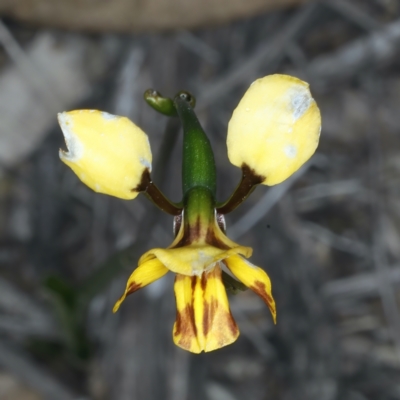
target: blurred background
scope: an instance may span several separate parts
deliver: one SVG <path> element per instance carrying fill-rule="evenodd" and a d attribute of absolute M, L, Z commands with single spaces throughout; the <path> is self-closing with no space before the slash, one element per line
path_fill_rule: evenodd
<path fill-rule="evenodd" d="M 206 400 L 400 400 L 400 396 L 400 0 L 211 0 L 205 1 L 163 0 L 115 0 L 0 0 L 0 400 L 43 400 Z M 175 347 L 170 337 L 175 316 L 172 274 L 129 297 L 116 315 L 110 311 L 141 254 L 153 247 L 166 247 L 172 240 L 172 220 L 139 196 L 133 203 L 90 192 L 58 158 L 58 148 L 65 147 L 55 113 L 78 108 L 98 109 L 129 117 L 148 133 L 153 151 L 155 182 L 175 201 L 180 200 L 181 135 L 170 131 L 163 142 L 167 119 L 146 106 L 141 95 L 151 87 L 170 97 L 180 90 L 190 90 L 197 98 L 196 110 L 216 152 L 219 201 L 227 198 L 240 179 L 240 171 L 228 162 L 225 140 L 230 115 L 252 80 L 275 72 L 292 74 L 308 81 L 322 113 L 323 125 L 320 145 L 315 156 L 293 178 L 273 188 L 261 187 L 237 210 L 227 216 L 228 236 L 255 251 L 251 261 L 265 268 L 271 277 L 278 311 L 278 324 L 274 327 L 268 309 L 258 297 L 249 291 L 230 297 L 231 309 L 242 333 L 236 343 L 213 353 L 194 355 Z"/>

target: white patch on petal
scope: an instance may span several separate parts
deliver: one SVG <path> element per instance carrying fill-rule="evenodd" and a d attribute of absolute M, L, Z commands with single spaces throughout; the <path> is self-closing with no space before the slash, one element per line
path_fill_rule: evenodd
<path fill-rule="evenodd" d="M 146 159 L 141 157 L 139 161 L 140 161 L 141 164 L 151 172 L 151 163 Z"/>
<path fill-rule="evenodd" d="M 106 120 L 113 120 L 118 118 L 120 117 L 106 112 L 101 112 L 102 117 Z"/>
<path fill-rule="evenodd" d="M 68 114 L 64 112 L 65 113 L 58 113 L 58 120 L 63 133 L 67 148 L 67 151 L 60 149 L 59 154 L 60 158 L 63 159 L 74 162 L 76 162 L 83 156 L 84 148 L 83 144 L 73 130 L 73 123 L 72 119 Z"/>
<path fill-rule="evenodd" d="M 287 157 L 291 158 L 295 158 L 295 157 L 297 154 L 297 148 L 293 145 L 287 145 L 286 147 L 285 145 L 284 151 Z"/>
<path fill-rule="evenodd" d="M 192 269 L 192 273 L 200 277 L 204 271 L 209 270 L 214 267 L 217 262 L 213 259 L 215 258 L 200 250 L 198 252 L 198 258 L 192 261 L 191 265 Z"/>
<path fill-rule="evenodd" d="M 294 121 L 297 121 L 308 109 L 314 100 L 311 96 L 308 90 L 302 86 L 297 86 L 291 89 L 289 94 L 290 98 L 290 104 L 293 114 Z"/>
<path fill-rule="evenodd" d="M 98 192 L 101 190 L 101 184 L 100 186 L 97 182 L 95 185 L 95 191 Z"/>

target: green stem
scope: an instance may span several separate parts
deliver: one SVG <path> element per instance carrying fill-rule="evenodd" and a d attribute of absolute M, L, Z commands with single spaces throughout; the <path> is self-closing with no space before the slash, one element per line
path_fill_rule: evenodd
<path fill-rule="evenodd" d="M 214 157 L 210 142 L 199 122 L 195 113 L 191 105 L 193 99 L 191 95 L 185 92 L 179 92 L 174 99 L 174 104 L 183 127 L 184 136 L 183 141 L 183 155 L 182 176 L 183 192 L 184 198 L 192 188 L 199 186 L 206 187 L 212 194 L 215 199 L 216 191 L 216 171 Z"/>

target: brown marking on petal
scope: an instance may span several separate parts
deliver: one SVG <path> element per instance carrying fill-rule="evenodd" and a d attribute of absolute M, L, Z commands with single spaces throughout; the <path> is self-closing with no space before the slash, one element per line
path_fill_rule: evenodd
<path fill-rule="evenodd" d="M 192 305 L 188 304 L 181 312 L 177 311 L 176 322 L 174 336 L 181 336 L 179 340 L 179 345 L 184 348 L 189 349 L 191 348 L 191 344 L 193 340 L 197 340 L 197 331 L 194 318 L 194 309 Z"/>
<path fill-rule="evenodd" d="M 195 241 L 200 238 L 201 232 L 201 220 L 199 215 L 196 220 L 195 224 L 191 225 L 185 224 L 184 229 L 183 235 L 181 239 L 173 248 L 177 248 L 184 247 L 189 245 Z"/>
<path fill-rule="evenodd" d="M 230 246 L 227 245 L 219 239 L 215 233 L 215 228 L 216 227 L 212 226 L 208 229 L 206 236 L 206 238 L 205 240 L 207 244 L 211 245 L 220 249 L 230 249 Z"/>
<path fill-rule="evenodd" d="M 140 289 L 143 286 L 140 283 L 132 282 L 129 286 L 127 290 L 126 295 L 132 294 L 133 293 Z"/>
<path fill-rule="evenodd" d="M 191 244 L 190 238 L 188 234 L 187 233 L 186 228 L 182 237 L 178 243 L 172 247 L 170 248 L 179 248 L 187 246 Z"/>
<path fill-rule="evenodd" d="M 204 336 L 207 336 L 210 326 L 210 310 L 209 303 L 205 301 L 204 302 L 204 308 L 202 325 L 203 331 Z"/>
<path fill-rule="evenodd" d="M 210 302 L 204 302 L 204 311 L 202 325 L 204 336 L 207 336 L 211 329 L 213 329 L 214 320 L 217 314 L 219 314 L 219 318 L 221 318 L 221 313 L 226 314 L 225 320 L 226 324 L 230 331 L 233 336 L 237 335 L 238 331 L 238 328 L 230 310 L 227 312 L 219 307 L 218 301 L 213 297 Z M 214 327 L 215 328 L 222 329 L 222 327 Z"/>
<path fill-rule="evenodd" d="M 182 322 L 181 313 L 177 310 L 175 325 L 175 327 L 174 336 L 178 336 L 181 333 L 182 329 Z"/>
<path fill-rule="evenodd" d="M 233 336 L 237 335 L 238 333 L 238 327 L 236 323 L 230 310 L 229 311 L 229 318 L 227 318 L 228 324 L 228 326 Z"/>
<path fill-rule="evenodd" d="M 199 215 L 198 214 L 196 221 L 194 225 L 189 225 L 188 229 L 190 238 L 190 241 L 193 242 L 200 238 L 201 232 L 201 219 Z"/>
<path fill-rule="evenodd" d="M 195 295 L 194 294 L 195 288 L 197 280 L 197 276 L 192 276 L 190 277 L 191 281 L 192 297 Z M 192 298 L 192 303 L 194 299 Z"/>
<path fill-rule="evenodd" d="M 135 188 L 131 189 L 132 192 L 139 192 L 146 191 L 147 188 L 151 182 L 151 180 L 150 171 L 146 168 L 143 172 L 141 177 L 141 181 L 140 182 Z"/>
<path fill-rule="evenodd" d="M 273 299 L 267 292 L 265 283 L 259 281 L 255 281 L 254 285 L 253 285 L 249 288 L 251 289 L 263 299 L 270 309 L 273 309 L 274 300 Z"/>
<path fill-rule="evenodd" d="M 202 273 L 201 280 L 201 287 L 203 292 L 203 296 L 206 289 L 207 283 L 207 278 L 206 273 Z"/>
<path fill-rule="evenodd" d="M 217 300 L 213 298 L 211 298 L 211 302 L 204 301 L 204 309 L 202 325 L 204 335 L 205 337 L 209 333 L 210 327 L 212 327 L 213 322 L 218 304 Z"/>

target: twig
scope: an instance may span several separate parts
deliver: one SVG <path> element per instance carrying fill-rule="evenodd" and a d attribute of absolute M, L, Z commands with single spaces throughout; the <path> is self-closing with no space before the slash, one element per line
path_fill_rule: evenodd
<path fill-rule="evenodd" d="M 330 230 L 324 227 L 314 223 L 308 222 L 303 222 L 302 227 L 303 231 L 313 236 L 313 238 L 331 247 L 354 255 L 360 257 L 368 257 L 372 254 L 369 249 L 365 244 L 358 240 L 351 239 L 344 236 L 336 234 Z"/>
<path fill-rule="evenodd" d="M 372 234 L 372 253 L 374 265 L 377 272 L 379 293 L 380 293 L 384 314 L 389 325 L 390 331 L 397 355 L 397 361 L 400 366 L 400 314 L 395 291 L 393 287 L 392 282 L 387 280 L 389 269 L 387 256 L 384 244 L 382 240 L 384 225 L 384 200 L 382 196 L 382 175 L 383 159 L 379 127 L 374 120 L 367 130 L 370 151 L 369 166 L 370 183 L 376 195 L 371 198 L 372 212 L 372 219 L 374 228 Z M 366 81 L 366 90 L 369 94 L 370 102 L 370 112 L 376 112 L 380 105 L 382 97 L 379 88 L 379 80 L 378 83 L 374 77 Z"/>
<path fill-rule="evenodd" d="M 379 278 L 377 272 L 372 272 L 368 273 L 360 273 L 354 276 L 332 280 L 324 285 L 321 290 L 324 296 L 335 298 L 333 297 L 341 298 L 345 296 L 348 297 L 363 297 L 372 295 L 376 295 L 379 291 Z M 395 265 L 390 267 L 387 271 L 383 272 L 385 282 L 389 282 L 393 285 L 397 285 L 400 284 L 400 265 Z"/>

